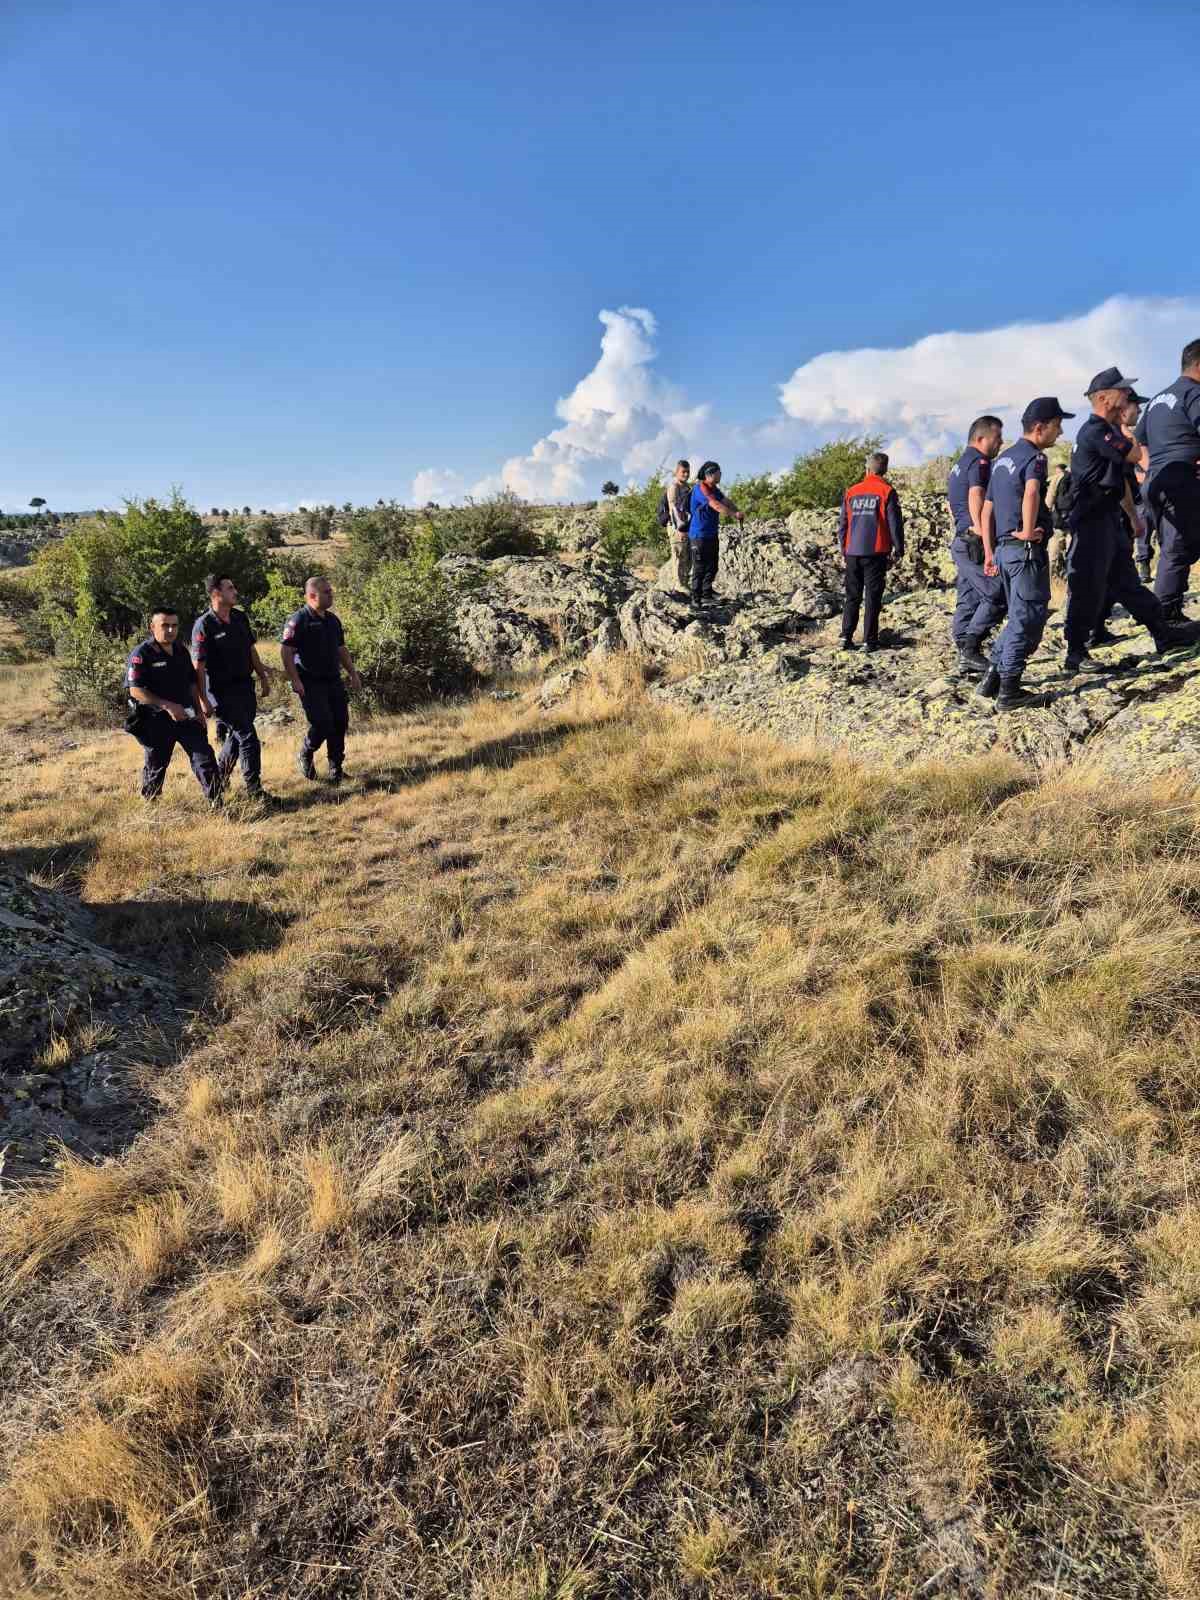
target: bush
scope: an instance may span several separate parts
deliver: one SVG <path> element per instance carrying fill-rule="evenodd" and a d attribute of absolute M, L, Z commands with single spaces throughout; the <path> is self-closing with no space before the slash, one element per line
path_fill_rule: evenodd
<path fill-rule="evenodd" d="M 127 656 L 137 640 L 114 638 L 85 619 L 64 618 L 54 638 L 54 689 L 60 704 L 90 720 L 115 725 L 123 715 L 125 708 L 124 682 Z"/>
<path fill-rule="evenodd" d="M 377 569 L 383 564 L 403 560 L 409 553 L 418 523 L 416 517 L 392 500 L 370 508 L 361 508 L 353 513 L 348 524 L 348 545 L 338 564 L 339 580 L 352 592 L 362 588 Z"/>
<path fill-rule="evenodd" d="M 0 572 L 0 615 L 12 624 L 19 638 L 19 644 L 0 647 L 0 662 L 15 664 L 44 657 L 52 653 L 53 641 L 41 612 L 38 593 L 26 572 L 9 571 Z"/>
<path fill-rule="evenodd" d="M 303 604 L 306 581 L 311 577 L 328 577 L 329 573 L 324 565 L 295 555 L 281 555 L 272 562 L 267 573 L 267 588 L 248 609 L 257 638 L 279 639 L 285 620 Z"/>
<path fill-rule="evenodd" d="M 274 515 L 267 514 L 260 517 L 254 524 L 251 530 L 251 536 L 262 548 L 267 549 L 283 545 L 285 538 L 285 530 L 282 521 Z"/>
<path fill-rule="evenodd" d="M 507 555 L 534 556 L 550 553 L 556 546 L 540 529 L 532 506 L 510 491 L 502 490 L 478 502 L 468 501 L 464 506 L 433 512 L 430 519 L 437 548 L 441 554 L 460 554 L 487 560 Z"/>
<path fill-rule="evenodd" d="M 358 592 L 345 620 L 348 643 L 371 699 L 382 708 L 402 708 L 430 695 L 461 688 L 471 676 L 459 646 L 455 629 L 457 592 L 437 567 L 437 545 L 427 536 L 418 540 L 409 556 L 381 564 Z"/>
<path fill-rule="evenodd" d="M 763 474 L 736 480 L 728 486 L 728 495 L 750 518 L 782 518 L 799 509 L 837 509 L 846 489 L 864 475 L 866 455 L 880 447 L 880 440 L 872 435 L 835 440 L 795 459 L 791 469 L 774 477 Z"/>
<path fill-rule="evenodd" d="M 631 489 L 604 510 L 600 539 L 601 548 L 613 563 L 625 565 L 634 549 L 645 548 L 663 560 L 669 552 L 668 531 L 658 524 L 657 513 L 664 489 L 662 481 L 656 476 L 639 489 Z"/>
<path fill-rule="evenodd" d="M 208 543 L 204 576 L 211 572 L 227 573 L 233 580 L 238 591 L 240 603 L 248 609 L 267 593 L 269 564 L 267 551 L 251 532 L 244 521 L 236 518 Z M 184 606 L 184 596 L 177 596 L 177 603 Z M 206 597 L 201 595 L 201 608 Z"/>

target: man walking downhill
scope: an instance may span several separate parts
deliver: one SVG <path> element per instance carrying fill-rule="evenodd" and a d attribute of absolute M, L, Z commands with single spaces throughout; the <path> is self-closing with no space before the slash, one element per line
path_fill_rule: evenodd
<path fill-rule="evenodd" d="M 1132 529 L 1136 519 L 1126 470 L 1140 458 L 1140 446 L 1122 431 L 1121 420 L 1135 383 L 1112 366 L 1095 375 L 1086 394 L 1093 410 L 1079 431 L 1072 454 L 1073 504 L 1071 514 L 1072 541 L 1068 558 L 1068 597 L 1064 622 L 1067 672 L 1099 673 L 1107 669 L 1088 653 L 1088 642 L 1110 606 L 1118 603 L 1149 630 L 1159 654 L 1191 645 L 1200 637 L 1200 626 L 1168 623 L 1161 601 L 1139 581 L 1134 563 Z"/>
<path fill-rule="evenodd" d="M 689 486 L 690 466 L 688 461 L 682 459 L 677 462 L 673 477 L 665 490 L 667 504 L 669 537 L 679 588 L 685 596 L 690 593 L 691 545 L 689 536 L 691 490 Z"/>
<path fill-rule="evenodd" d="M 713 584 L 718 570 L 719 552 L 719 525 L 721 516 L 734 518 L 740 523 L 744 520 L 742 512 L 719 491 L 721 469 L 718 463 L 707 460 L 701 468 L 691 494 L 688 536 L 691 547 L 690 589 L 693 607 L 698 608 L 712 604 L 714 599 Z"/>
<path fill-rule="evenodd" d="M 952 622 L 952 636 L 958 651 L 958 668 L 964 676 L 983 677 L 989 664 L 981 649 L 985 636 L 1004 619 L 1005 607 L 1003 584 L 998 574 L 988 575 L 984 569 L 984 550 L 981 529 L 982 511 L 992 463 L 999 453 L 1002 441 L 1002 424 L 999 418 L 985 414 L 971 424 L 967 447 L 949 474 L 948 497 L 955 530 L 950 549 L 956 570 L 957 601 Z"/>
<path fill-rule="evenodd" d="M 344 748 L 349 719 L 348 699 L 342 681 L 342 668 L 348 673 L 352 687 L 359 690 L 362 684 L 347 648 L 341 621 L 332 611 L 333 589 L 327 579 L 312 577 L 305 583 L 305 605 L 287 619 L 282 634 L 281 662 L 294 692 L 301 699 L 309 726 L 296 761 L 301 775 L 314 782 L 317 777 L 313 757 L 323 744 L 327 746 L 329 783 L 336 785 L 344 780 Z"/>
<path fill-rule="evenodd" d="M 150 619 L 151 635 L 130 653 L 125 674 L 130 715 L 125 726 L 145 749 L 140 787 L 142 798 L 150 803 L 159 799 L 176 745 L 183 747 L 211 809 L 220 808 L 222 786 L 201 711 L 194 668 L 187 649 L 178 643 L 179 621 L 176 607 L 165 603 L 155 606 Z"/>
<path fill-rule="evenodd" d="M 216 715 L 219 733 L 224 727 L 224 738 L 216 758 L 223 787 L 228 785 L 235 764 L 240 765 L 246 792 L 259 801 L 270 801 L 261 784 L 261 746 L 254 723 L 258 709 L 253 676 L 257 676 L 264 695 L 269 691 L 269 672 L 258 655 L 253 630 L 244 610 L 236 609 L 237 589 L 228 575 L 213 573 L 205 580 L 210 606 L 193 625 L 191 646 L 201 708 L 205 716 Z"/>
<path fill-rule="evenodd" d="M 1070 418 L 1054 397 L 1038 397 L 1027 406 L 1022 417 L 1023 437 L 995 459 L 985 497 L 981 520 L 986 572 L 1000 574 L 1009 615 L 992 651 L 992 664 L 975 692 L 987 699 L 995 699 L 1000 711 L 1045 704 L 1044 699 L 1021 688 L 1021 680 L 1027 660 L 1040 644 L 1049 611 L 1050 577 L 1047 544 L 1052 524 L 1046 503 L 1047 463 L 1045 452 L 1060 437 L 1063 420 Z"/>
<path fill-rule="evenodd" d="M 862 610 L 864 648 L 869 654 L 878 648 L 878 626 L 887 569 L 904 551 L 903 517 L 895 489 L 885 477 L 890 460 L 885 452 L 875 452 L 867 458 L 865 477 L 844 492 L 837 533 L 845 561 L 845 601 L 841 627 L 841 649 L 855 649 L 853 638 Z"/>
<path fill-rule="evenodd" d="M 1170 621 L 1180 621 L 1191 565 L 1200 559 L 1200 338 L 1186 344 L 1181 357 L 1181 377 L 1149 401 L 1136 430 L 1136 439 L 1147 448 L 1149 457 L 1144 493 L 1159 531 L 1160 549 L 1154 589 Z"/>

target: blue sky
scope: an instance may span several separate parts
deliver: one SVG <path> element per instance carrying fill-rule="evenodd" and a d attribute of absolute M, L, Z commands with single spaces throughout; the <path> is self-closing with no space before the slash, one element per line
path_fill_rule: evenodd
<path fill-rule="evenodd" d="M 948 4 L 820 6 L 762 0 L 540 5 L 527 0 L 260 5 L 225 0 L 9 0 L 0 12 L 0 180 L 5 223 L 0 262 L 0 506 L 111 504 L 179 484 L 196 503 L 274 505 L 472 490 L 505 481 L 529 493 L 594 494 L 606 476 L 636 477 L 679 448 L 720 455 L 735 469 L 777 466 L 815 438 L 870 425 L 911 456 L 954 436 L 976 409 L 1016 406 L 1118 359 L 1153 386 L 1169 379 L 1183 338 L 1200 335 L 1200 251 L 1194 99 L 1200 37 L 1191 0 L 983 12 Z"/>

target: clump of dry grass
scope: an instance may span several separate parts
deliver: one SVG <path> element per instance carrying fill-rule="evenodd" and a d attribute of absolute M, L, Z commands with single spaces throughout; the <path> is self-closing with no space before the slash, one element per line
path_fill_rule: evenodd
<path fill-rule="evenodd" d="M 152 892 L 204 904 L 212 954 L 211 1026 L 159 1090 L 165 1115 L 121 1163 L 95 1170 L 70 1163 L 57 1187 L 8 1202 L 0 1235 L 15 1331 L 1 1375 L 20 1401 L 0 1423 L 12 1456 L 4 1553 L 27 1594 L 1191 1596 L 1200 1584 L 1200 1245 L 1191 1206 L 1200 1092 L 1200 986 L 1194 981 L 1200 847 L 1196 794 L 1182 782 L 1116 789 L 1098 770 L 1068 769 L 1036 779 L 1005 758 L 897 772 L 785 749 L 655 711 L 635 664 L 618 658 L 549 719 L 522 699 L 376 723 L 355 738 L 364 784 L 235 831 L 199 816 L 164 864 L 129 841 L 115 764 L 100 762 L 96 810 L 63 804 L 73 766 L 23 779 L 9 817 L 36 843 L 96 838 L 84 891 L 97 899 Z M 211 929 L 227 900 L 254 935 L 219 964 Z M 283 751 L 268 746 L 268 783 L 290 793 Z"/>

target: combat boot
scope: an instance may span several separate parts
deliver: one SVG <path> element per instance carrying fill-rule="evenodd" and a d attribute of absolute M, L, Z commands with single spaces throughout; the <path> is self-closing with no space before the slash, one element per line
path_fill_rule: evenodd
<path fill-rule="evenodd" d="M 1047 696 L 1033 693 L 1021 687 L 1021 674 L 1001 678 L 996 707 L 999 711 L 1040 708 L 1047 704 Z"/>
<path fill-rule="evenodd" d="M 856 650 L 857 646 L 853 638 L 848 636 L 842 635 L 840 643 L 840 649 L 847 652 Z"/>
<path fill-rule="evenodd" d="M 1189 620 L 1184 614 L 1182 600 L 1163 604 L 1163 614 L 1164 622 L 1171 625 L 1184 623 Z"/>
<path fill-rule="evenodd" d="M 1085 650 L 1069 650 L 1065 658 L 1064 667 L 1067 674 L 1102 674 L 1109 670 L 1105 665 L 1097 661 Z"/>
<path fill-rule="evenodd" d="M 317 781 L 317 775 L 313 759 L 312 753 L 302 748 L 296 756 L 296 766 L 301 776 L 311 781 Z"/>
<path fill-rule="evenodd" d="M 1001 679 L 997 668 L 993 665 L 989 665 L 985 674 L 975 690 L 976 695 L 985 699 L 992 700 L 997 698 L 1001 684 Z"/>
<path fill-rule="evenodd" d="M 1121 636 L 1115 634 L 1106 627 L 1102 625 L 1094 631 L 1089 641 L 1089 648 L 1111 646 L 1122 642 Z"/>
<path fill-rule="evenodd" d="M 980 639 L 968 636 L 963 641 L 958 650 L 958 669 L 962 675 L 982 678 L 988 672 L 990 664 L 980 649 Z"/>
<path fill-rule="evenodd" d="M 341 785 L 345 780 L 345 775 L 343 767 L 339 765 L 330 765 L 327 776 L 329 784 L 336 787 Z"/>
<path fill-rule="evenodd" d="M 1161 655 L 1192 648 L 1200 643 L 1200 623 L 1186 619 L 1180 622 L 1170 623 L 1153 634 L 1157 654 Z"/>

